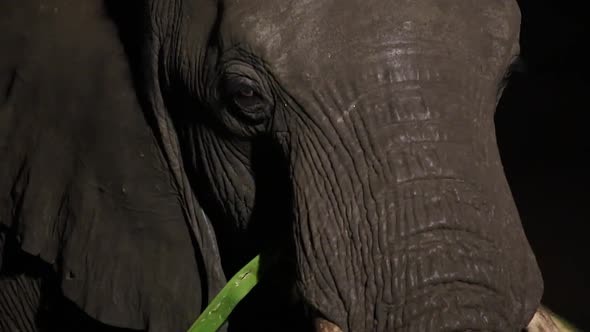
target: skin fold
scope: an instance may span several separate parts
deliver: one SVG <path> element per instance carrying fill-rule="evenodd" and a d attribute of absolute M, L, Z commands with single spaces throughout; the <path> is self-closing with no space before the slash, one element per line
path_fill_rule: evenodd
<path fill-rule="evenodd" d="M 0 86 L 5 87 L 0 103 L 0 143 L 2 175 L 0 182 L 0 234 L 11 239 L 0 250 L 19 250 L 50 267 L 34 277 L 54 281 L 59 294 L 90 319 L 113 327 L 154 331 L 180 331 L 186 328 L 234 272 L 262 251 L 263 282 L 238 308 L 224 329 L 231 331 L 519 331 L 526 328 L 539 306 L 543 283 L 505 179 L 496 143 L 493 115 L 508 70 L 517 56 L 520 15 L 516 1 L 384 0 L 309 1 L 205 0 L 89 1 L 81 3 L 63 0 L 25 1 L 20 8 L 2 5 L 2 43 L 15 46 L 0 58 Z"/>

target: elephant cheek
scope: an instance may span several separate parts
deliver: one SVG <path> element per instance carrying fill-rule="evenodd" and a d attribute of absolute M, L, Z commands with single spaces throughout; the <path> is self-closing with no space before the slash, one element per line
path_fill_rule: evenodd
<path fill-rule="evenodd" d="M 227 225 L 228 229 L 243 230 L 247 228 L 254 204 L 255 190 L 255 184 L 249 164 L 244 156 L 249 155 L 249 146 L 242 145 L 238 142 L 219 138 L 216 133 L 208 129 L 202 128 L 194 133 L 192 133 L 196 148 L 191 156 L 196 167 L 194 179 L 195 187 L 199 189 L 198 194 L 210 211 L 220 211 L 222 215 L 217 217 L 233 221 L 233 225 Z"/>

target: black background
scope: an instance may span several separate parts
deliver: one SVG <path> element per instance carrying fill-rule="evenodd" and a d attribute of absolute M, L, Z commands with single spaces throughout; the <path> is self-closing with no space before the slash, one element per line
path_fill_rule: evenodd
<path fill-rule="evenodd" d="M 587 47 L 590 40 L 590 11 L 584 0 L 567 1 L 521 0 L 520 5 L 522 14 L 521 37 L 521 54 L 524 64 L 523 71 L 512 74 L 496 114 L 497 136 L 506 173 L 526 231 L 542 271 L 545 282 L 544 304 L 583 330 L 590 330 L 590 275 L 588 267 L 590 263 L 590 232 L 586 231 L 590 218 L 590 168 L 588 162 L 590 150 L 590 107 L 590 54 Z"/>

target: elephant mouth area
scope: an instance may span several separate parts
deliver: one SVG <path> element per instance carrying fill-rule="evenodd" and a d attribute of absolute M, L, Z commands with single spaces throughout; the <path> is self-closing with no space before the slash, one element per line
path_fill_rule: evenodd
<path fill-rule="evenodd" d="M 406 303 L 384 316 L 378 313 L 364 311 L 357 307 L 351 312 L 330 311 L 335 308 L 331 305 L 319 310 L 312 304 L 305 301 L 305 317 L 310 323 L 308 331 L 323 332 L 402 331 L 506 331 L 510 330 L 533 331 L 543 331 L 523 326 L 518 327 L 519 323 L 503 315 L 494 303 L 489 303 L 491 299 L 485 296 L 481 303 L 476 304 L 462 303 L 455 305 L 450 303 L 449 298 L 454 297 L 465 300 L 466 295 L 457 293 L 448 293 L 440 298 L 434 294 L 429 300 L 429 304 L 435 303 L 435 307 L 423 306 L 417 303 Z M 395 313 L 404 312 L 402 316 L 391 318 L 391 314 Z M 445 298 L 444 303 L 439 302 Z"/>
<path fill-rule="evenodd" d="M 526 327 L 521 330 L 521 332 L 539 332 L 544 331 L 555 332 L 564 331 L 565 329 L 559 325 L 551 313 L 546 310 L 541 306 L 537 310 L 534 316 Z M 313 320 L 313 332 L 342 332 L 342 329 L 334 323 L 318 314 Z M 478 331 L 476 330 L 470 330 L 471 331 Z"/>
<path fill-rule="evenodd" d="M 540 306 L 535 313 L 531 320 L 526 327 L 521 330 L 521 332 L 538 332 L 547 331 L 552 332 L 567 331 L 564 327 L 559 325 L 558 321 L 554 315 L 542 306 Z M 316 314 L 313 320 L 313 332 L 342 332 L 342 329 L 334 323 L 324 317 L 320 314 Z M 470 329 L 470 331 L 477 331 L 479 330 L 474 330 Z"/>

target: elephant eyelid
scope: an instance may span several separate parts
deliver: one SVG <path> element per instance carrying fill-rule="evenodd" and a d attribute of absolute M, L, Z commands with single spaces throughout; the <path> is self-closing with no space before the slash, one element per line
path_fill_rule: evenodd
<path fill-rule="evenodd" d="M 226 92 L 238 92 L 242 90 L 249 89 L 254 91 L 254 93 L 260 94 L 260 85 L 256 81 L 252 79 L 247 76 L 238 74 L 226 74 L 223 80 L 224 82 L 224 89 L 226 89 Z"/>

